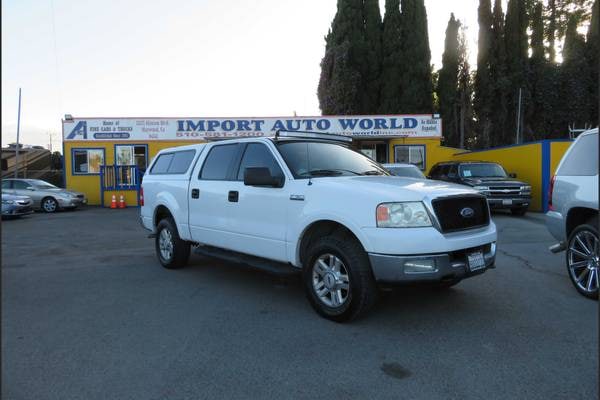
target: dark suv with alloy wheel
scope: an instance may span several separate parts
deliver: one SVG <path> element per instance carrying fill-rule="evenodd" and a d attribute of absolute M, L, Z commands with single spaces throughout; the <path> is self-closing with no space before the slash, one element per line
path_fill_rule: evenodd
<path fill-rule="evenodd" d="M 503 167 L 497 163 L 480 161 L 464 161 L 462 162 L 444 162 L 434 165 L 430 171 L 428 178 L 466 185 L 471 187 L 487 197 L 490 208 L 495 209 L 509 209 L 515 215 L 524 215 L 529 207 L 531 200 L 531 187 L 529 183 L 517 180 L 515 174 L 507 174 Z"/>

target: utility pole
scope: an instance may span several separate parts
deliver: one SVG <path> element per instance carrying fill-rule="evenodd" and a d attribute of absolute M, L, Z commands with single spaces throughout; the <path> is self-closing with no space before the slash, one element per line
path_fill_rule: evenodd
<path fill-rule="evenodd" d="M 19 143 L 20 128 L 20 124 L 21 102 L 21 88 L 19 88 L 18 105 L 18 114 L 17 129 L 16 142 L 15 163 L 15 172 L 14 176 L 16 180 L 18 178 L 19 156 L 19 149 L 20 141 Z"/>
<path fill-rule="evenodd" d="M 520 135 L 521 115 L 521 104 L 522 88 L 519 88 L 518 103 L 517 116 L 516 137 L 516 144 L 520 144 L 520 139 L 521 141 Z"/>

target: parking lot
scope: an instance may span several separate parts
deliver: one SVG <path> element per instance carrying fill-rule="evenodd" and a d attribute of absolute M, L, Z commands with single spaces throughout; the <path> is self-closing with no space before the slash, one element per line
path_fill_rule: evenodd
<path fill-rule="evenodd" d="M 2 223 L 2 396 L 7 399 L 80 399 L 317 398 L 506 399 L 597 398 L 598 389 L 598 303 L 580 296 L 571 285 L 564 266 L 564 254 L 553 255 L 546 248 L 553 243 L 539 213 L 520 218 L 501 213 L 493 216 L 499 231 L 497 268 L 444 292 L 425 288 L 406 288 L 385 293 L 376 308 L 364 318 L 349 324 L 337 324 L 318 317 L 307 303 L 298 278 L 280 278 L 232 264 L 192 255 L 190 267 L 173 271 L 162 269 L 154 257 L 154 243 L 138 223 L 138 209 L 114 210 L 91 208 L 52 215 L 38 214 Z"/>

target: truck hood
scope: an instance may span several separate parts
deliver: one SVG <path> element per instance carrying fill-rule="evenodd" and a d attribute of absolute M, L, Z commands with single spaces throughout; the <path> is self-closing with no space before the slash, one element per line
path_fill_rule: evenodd
<path fill-rule="evenodd" d="M 467 194 L 480 194 L 466 186 L 441 181 L 409 178 L 392 176 L 358 176 L 354 177 L 332 177 L 313 179 L 313 184 L 326 184 L 334 190 L 339 190 L 343 192 L 350 191 L 355 193 L 358 188 L 361 196 L 375 197 L 379 202 L 394 201 L 420 201 L 426 198 L 432 199 L 437 197 Z"/>
<path fill-rule="evenodd" d="M 529 184 L 515 179 L 510 178 L 488 177 L 482 177 L 480 178 L 463 178 L 464 184 L 472 186 L 480 185 L 509 186 L 513 186 L 518 187 L 527 185 Z"/>

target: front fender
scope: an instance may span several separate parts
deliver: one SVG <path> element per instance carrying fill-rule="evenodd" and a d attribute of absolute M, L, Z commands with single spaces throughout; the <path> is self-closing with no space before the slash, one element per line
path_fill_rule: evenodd
<path fill-rule="evenodd" d="M 365 234 L 355 222 L 342 216 L 328 213 L 318 213 L 320 214 L 311 215 L 301 219 L 294 227 L 290 233 L 288 251 L 288 259 L 294 266 L 301 267 L 300 256 L 300 244 L 305 233 L 314 223 L 321 221 L 330 221 L 335 222 L 343 226 L 353 233 L 365 250 L 367 252 L 371 251 L 372 246 L 368 238 Z"/>

